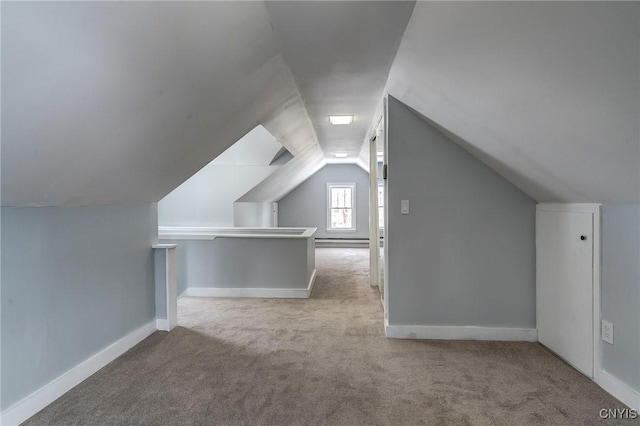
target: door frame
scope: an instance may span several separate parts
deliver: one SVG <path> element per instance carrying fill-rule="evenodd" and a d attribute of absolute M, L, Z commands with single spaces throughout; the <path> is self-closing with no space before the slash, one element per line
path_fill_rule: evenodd
<path fill-rule="evenodd" d="M 380 241 L 378 219 L 379 221 L 378 208 L 378 185 L 377 162 L 377 148 L 376 150 L 378 132 L 376 128 L 375 133 L 369 141 L 369 274 L 371 287 L 380 287 L 380 268 L 379 264 L 380 252 Z M 381 293 L 385 290 L 381 288 Z"/>
<path fill-rule="evenodd" d="M 592 272 L 593 294 L 593 370 L 593 377 L 592 379 L 595 383 L 600 384 L 601 378 L 602 342 L 600 334 L 601 322 L 602 322 L 601 313 L 601 231 L 602 227 L 601 220 L 601 204 L 589 203 L 541 203 L 537 205 L 536 211 L 550 211 L 563 212 L 586 213 L 592 214 L 593 238 Z"/>

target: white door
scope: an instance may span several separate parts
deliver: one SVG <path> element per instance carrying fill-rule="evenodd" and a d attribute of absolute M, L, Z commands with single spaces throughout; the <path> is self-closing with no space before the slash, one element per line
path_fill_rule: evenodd
<path fill-rule="evenodd" d="M 592 213 L 580 212 L 543 210 L 539 207 L 537 212 L 536 229 L 537 285 L 537 318 L 538 340 L 587 376 L 593 378 L 594 337 L 593 310 L 593 285 L 594 221 Z"/>

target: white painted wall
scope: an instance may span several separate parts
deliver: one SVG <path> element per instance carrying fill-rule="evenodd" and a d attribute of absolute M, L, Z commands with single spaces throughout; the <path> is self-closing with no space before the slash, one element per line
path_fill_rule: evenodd
<path fill-rule="evenodd" d="M 240 227 L 271 227 L 275 226 L 272 213 L 272 202 L 235 202 L 233 208 L 233 226 Z"/>
<path fill-rule="evenodd" d="M 249 202 L 258 203 L 279 200 L 323 167 L 326 163 L 321 150 L 318 145 L 313 145 L 297 155 L 278 170 L 245 194 L 237 201 L 242 202 Z"/>
<path fill-rule="evenodd" d="M 252 130 L 214 159 L 212 163 L 216 165 L 240 165 L 244 166 L 255 165 L 269 165 L 275 156 L 283 147 L 273 135 L 262 125 L 258 125 Z"/>
<path fill-rule="evenodd" d="M 169 194 L 158 203 L 158 221 L 160 226 L 206 226 L 215 227 L 234 226 L 234 202 L 249 190 L 279 168 L 279 166 L 254 166 L 220 165 L 212 163 L 204 168 Z"/>

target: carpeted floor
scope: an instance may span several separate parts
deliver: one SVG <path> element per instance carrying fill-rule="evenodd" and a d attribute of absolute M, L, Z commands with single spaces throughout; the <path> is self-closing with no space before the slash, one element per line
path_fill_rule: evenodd
<path fill-rule="evenodd" d="M 623 408 L 621 403 L 536 343 L 423 341 L 391 340 L 383 337 L 382 312 L 378 291 L 367 286 L 367 249 L 317 249 L 318 274 L 312 296 L 309 300 L 227 299 L 182 298 L 179 303 L 179 327 L 169 333 L 157 332 L 26 422 L 30 425 L 206 425 L 248 425 L 331 424 L 342 425 L 381 424 L 392 425 L 447 424 L 455 425 L 616 424 L 598 419 L 600 408 Z"/>

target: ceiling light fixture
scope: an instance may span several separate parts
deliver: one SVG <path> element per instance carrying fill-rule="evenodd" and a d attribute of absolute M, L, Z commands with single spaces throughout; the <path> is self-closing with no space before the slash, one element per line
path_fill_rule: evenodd
<path fill-rule="evenodd" d="M 345 125 L 350 124 L 353 122 L 354 116 L 352 115 L 329 115 L 329 122 L 333 125 Z"/>
<path fill-rule="evenodd" d="M 347 153 L 341 152 L 337 152 L 333 154 L 335 155 L 334 156 L 338 158 L 345 158 L 349 155 Z"/>

